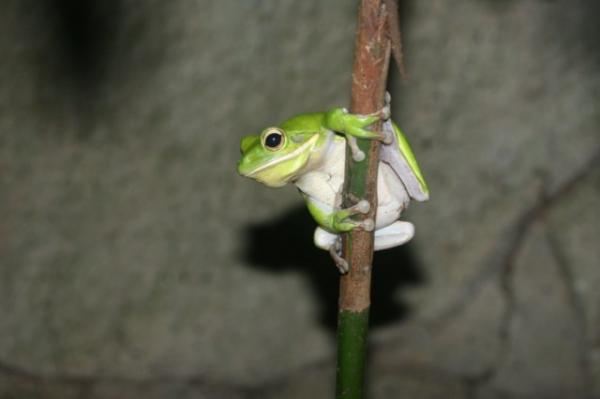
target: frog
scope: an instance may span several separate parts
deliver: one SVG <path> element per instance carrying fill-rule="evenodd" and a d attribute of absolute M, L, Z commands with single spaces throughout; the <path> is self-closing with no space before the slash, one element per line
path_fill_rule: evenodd
<path fill-rule="evenodd" d="M 375 251 L 391 248 L 404 244 L 413 238 L 415 231 L 413 223 L 399 219 L 411 200 L 424 201 L 429 200 L 429 189 L 406 137 L 390 116 L 390 95 L 386 93 L 385 104 L 379 111 L 369 114 L 352 114 L 345 108 L 333 108 L 327 111 L 301 114 L 293 117 L 276 126 L 266 127 L 261 133 L 244 136 L 240 141 L 241 157 L 236 168 L 240 175 L 253 179 L 269 187 L 277 188 L 294 184 L 302 196 L 310 213 L 318 225 L 314 231 L 313 240 L 316 247 L 328 251 L 342 275 L 348 272 L 349 264 L 341 255 L 341 234 L 358 228 L 373 232 L 373 247 Z M 346 145 L 350 146 L 350 155 L 355 162 L 364 161 L 365 155 L 356 144 L 356 139 L 380 140 L 377 181 L 377 209 L 375 219 L 356 216 L 368 214 L 372 205 L 364 199 L 355 199 L 353 206 L 342 208 L 342 192 L 345 174 Z M 381 132 L 370 130 L 375 122 L 381 122 Z"/>

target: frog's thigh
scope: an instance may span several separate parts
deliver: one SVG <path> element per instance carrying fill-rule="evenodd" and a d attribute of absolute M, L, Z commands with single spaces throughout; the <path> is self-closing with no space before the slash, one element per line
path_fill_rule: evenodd
<path fill-rule="evenodd" d="M 412 223 L 404 221 L 396 221 L 390 225 L 375 231 L 374 244 L 374 250 L 381 250 L 390 248 L 404 244 L 412 238 L 414 234 L 414 226 Z"/>
<path fill-rule="evenodd" d="M 328 232 L 320 227 L 316 227 L 314 234 L 314 243 L 317 247 L 325 250 L 329 250 L 332 245 L 334 245 L 339 235 Z"/>

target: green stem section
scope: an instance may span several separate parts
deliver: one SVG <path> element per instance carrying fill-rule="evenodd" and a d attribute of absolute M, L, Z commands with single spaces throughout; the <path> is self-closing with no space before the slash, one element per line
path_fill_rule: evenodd
<path fill-rule="evenodd" d="M 364 368 L 365 370 L 369 312 L 367 308 L 366 310 L 360 312 L 344 311 L 340 311 L 338 322 L 338 376 L 336 397 L 339 399 L 358 399 L 362 398 L 363 392 Z"/>

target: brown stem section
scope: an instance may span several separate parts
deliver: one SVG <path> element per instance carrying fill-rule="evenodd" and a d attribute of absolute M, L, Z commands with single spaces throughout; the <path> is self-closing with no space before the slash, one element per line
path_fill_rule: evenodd
<path fill-rule="evenodd" d="M 361 114 L 376 112 L 384 105 L 384 99 L 391 47 L 388 31 L 388 11 L 385 4 L 389 1 L 375 0 L 362 0 L 359 10 L 354 62 L 352 76 L 351 112 Z M 349 272 L 341 278 L 339 304 L 341 311 L 359 312 L 368 309 L 370 302 L 371 273 L 373 254 L 373 233 L 356 229 L 344 236 L 343 256 L 349 262 L 350 268 Z M 371 205 L 371 212 L 365 216 L 375 220 L 377 199 L 377 174 L 379 142 L 371 140 L 358 140 L 358 144 L 367 156 L 365 160 L 357 163 L 353 161 L 348 147 L 346 153 L 346 171 L 343 198 L 344 206 L 352 205 L 360 198 L 366 198 Z M 375 124 L 372 129 L 380 130 L 381 124 Z"/>

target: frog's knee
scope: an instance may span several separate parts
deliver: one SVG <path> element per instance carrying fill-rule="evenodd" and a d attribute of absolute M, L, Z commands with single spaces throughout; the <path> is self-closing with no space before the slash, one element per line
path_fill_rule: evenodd
<path fill-rule="evenodd" d="M 412 223 L 404 221 L 397 221 L 382 229 L 376 230 L 374 240 L 374 250 L 381 250 L 390 248 L 401 245 L 409 241 L 414 235 L 414 226 Z"/>
<path fill-rule="evenodd" d="M 338 237 L 338 235 L 329 232 L 317 226 L 314 233 L 314 243 L 317 247 L 325 250 L 329 250 L 335 243 Z"/>

